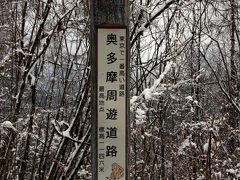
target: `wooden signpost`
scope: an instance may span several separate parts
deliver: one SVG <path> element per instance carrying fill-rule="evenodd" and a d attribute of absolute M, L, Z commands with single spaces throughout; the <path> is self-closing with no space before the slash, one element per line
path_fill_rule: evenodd
<path fill-rule="evenodd" d="M 127 180 L 129 175 L 128 169 L 129 141 L 129 77 L 128 73 L 129 65 L 129 60 L 128 11 L 128 1 L 118 0 L 93 0 L 91 4 L 91 56 L 92 90 L 92 158 L 92 170 L 93 180 L 102 180 L 107 179 L 116 180 L 118 179 Z"/>

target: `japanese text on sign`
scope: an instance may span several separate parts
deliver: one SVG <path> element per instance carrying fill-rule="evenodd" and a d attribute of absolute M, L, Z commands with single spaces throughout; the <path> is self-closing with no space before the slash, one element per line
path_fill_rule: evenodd
<path fill-rule="evenodd" d="M 125 179 L 126 160 L 122 157 L 126 157 L 126 109 L 126 39 L 126 28 L 98 28 L 98 48 L 97 52 L 98 62 L 98 80 L 97 78 L 98 86 L 98 151 L 98 179 L 108 179 L 112 173 L 113 167 L 120 169 L 122 173 L 120 178 Z"/>

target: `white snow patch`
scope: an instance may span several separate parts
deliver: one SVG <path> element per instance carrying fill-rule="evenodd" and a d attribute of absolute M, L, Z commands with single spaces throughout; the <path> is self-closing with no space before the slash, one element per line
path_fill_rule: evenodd
<path fill-rule="evenodd" d="M 142 160 L 139 161 L 138 162 L 137 160 L 136 165 L 143 164 L 144 164 L 144 161 Z"/>
<path fill-rule="evenodd" d="M 152 93 L 151 89 L 145 89 L 142 93 L 144 96 L 146 100 L 151 100 L 152 98 Z"/>
<path fill-rule="evenodd" d="M 151 137 L 153 135 L 151 134 L 146 132 L 144 133 L 147 137 Z"/>
<path fill-rule="evenodd" d="M 10 121 L 5 121 L 1 123 L 0 126 L 4 128 L 8 128 L 13 130 L 16 131 L 18 131 L 16 129 Z"/>
<path fill-rule="evenodd" d="M 136 100 L 137 102 L 138 96 L 133 96 L 130 101 L 130 103 L 131 105 L 135 103 Z"/>
<path fill-rule="evenodd" d="M 146 112 L 145 111 L 139 108 L 137 108 L 136 112 L 135 110 L 136 114 L 136 118 L 141 119 L 145 119 L 146 118 L 146 114 L 145 116 Z"/>
<path fill-rule="evenodd" d="M 199 106 L 199 102 L 196 100 L 194 100 L 193 103 L 197 105 L 198 106 Z"/>
<path fill-rule="evenodd" d="M 149 88 L 144 89 L 140 96 L 132 96 L 134 97 L 130 100 L 131 106 L 139 99 L 139 97 L 143 96 L 146 100 L 150 100 L 155 96 L 153 95 L 157 95 L 162 94 L 157 91 L 157 88 L 162 81 L 165 77 L 166 75 L 170 70 L 173 64 L 173 62 L 169 62 L 166 66 L 164 72 L 160 75 L 158 79 L 155 80 L 153 86 Z M 159 93 L 156 93 L 157 92 Z"/>
<path fill-rule="evenodd" d="M 146 121 L 142 119 L 138 119 L 140 120 L 136 120 L 136 124 L 137 126 L 140 125 L 144 124 Z"/>
<path fill-rule="evenodd" d="M 192 96 L 188 96 L 184 98 L 189 101 L 193 101 L 193 97 Z"/>
<path fill-rule="evenodd" d="M 70 135 L 70 129 L 68 128 L 67 130 L 62 132 L 62 135 L 65 137 L 72 139 Z"/>
<path fill-rule="evenodd" d="M 178 153 L 178 155 L 182 155 L 180 154 L 184 155 L 185 155 L 185 154 L 184 150 L 189 147 L 196 147 L 196 144 L 193 142 L 188 139 L 190 138 L 188 138 L 184 140 L 182 144 L 179 148 Z"/>
<path fill-rule="evenodd" d="M 200 176 L 195 180 L 205 180 L 206 179 L 204 175 Z"/>
<path fill-rule="evenodd" d="M 19 49 L 16 49 L 16 52 L 20 53 L 25 56 L 32 56 L 32 54 L 30 53 L 24 52 L 21 48 L 17 48 Z"/>
<path fill-rule="evenodd" d="M 89 172 L 84 169 L 79 172 L 79 176 L 82 176 L 89 175 Z"/>
<path fill-rule="evenodd" d="M 215 178 L 220 178 L 221 180 L 222 174 L 221 172 L 217 172 L 213 174 L 217 177 Z"/>
<path fill-rule="evenodd" d="M 34 86 L 36 84 L 36 80 L 35 76 L 30 73 L 29 76 L 30 74 L 31 80 L 31 86 Z"/>
<path fill-rule="evenodd" d="M 237 174 L 238 172 L 238 170 L 236 169 L 227 169 L 226 171 L 231 174 Z"/>
<path fill-rule="evenodd" d="M 209 151 L 208 150 L 209 143 L 205 143 L 203 146 L 204 153 L 205 152 Z"/>

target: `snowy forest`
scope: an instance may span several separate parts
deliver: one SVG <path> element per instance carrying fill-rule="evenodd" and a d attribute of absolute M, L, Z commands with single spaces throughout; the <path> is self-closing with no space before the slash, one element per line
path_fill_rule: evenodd
<path fill-rule="evenodd" d="M 130 0 L 129 4 L 130 14 L 129 34 L 130 42 L 130 68 L 129 72 L 130 82 L 130 141 L 129 172 L 131 180 L 183 180 L 187 179 L 200 180 L 240 180 L 240 4 L 239 0 Z M 88 0 L 0 0 L 0 180 L 42 180 L 46 179 L 53 180 L 63 179 L 68 180 L 77 180 L 92 179 L 91 164 L 91 87 L 90 38 L 90 5 Z"/>

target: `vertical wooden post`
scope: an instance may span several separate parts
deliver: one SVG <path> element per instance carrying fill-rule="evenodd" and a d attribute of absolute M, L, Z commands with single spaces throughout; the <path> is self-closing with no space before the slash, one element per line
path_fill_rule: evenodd
<path fill-rule="evenodd" d="M 129 145 L 129 132 L 130 128 L 129 117 L 129 54 L 129 33 L 128 29 L 129 19 L 129 4 L 128 0 L 90 0 L 91 12 L 90 18 L 91 20 L 91 35 L 90 39 L 91 53 L 91 69 L 92 85 L 91 83 L 92 92 L 91 96 L 92 108 L 91 114 L 92 120 L 92 141 L 91 145 L 92 155 L 92 180 L 103 180 L 103 175 L 99 173 L 101 170 L 100 166 L 104 167 L 107 172 L 107 176 L 104 176 L 105 179 L 129 179 L 128 165 Z M 116 69 L 122 64 L 124 68 L 124 77 L 121 77 L 126 81 L 122 84 L 124 88 L 125 110 L 118 110 L 126 114 L 115 113 L 115 121 L 108 123 L 107 121 L 108 117 L 104 119 L 104 115 L 107 114 L 106 110 L 110 110 L 107 94 L 107 88 L 121 85 L 120 74 L 121 70 Z M 120 142 L 123 135 L 125 139 L 123 146 L 125 146 L 125 152 L 122 153 L 126 156 L 121 158 L 125 158 L 125 166 L 120 163 L 121 165 L 114 163 L 114 157 L 109 168 L 108 156 L 110 155 L 106 152 L 111 146 L 107 146 L 114 140 L 118 142 L 117 135 L 121 134 Z M 107 58 L 111 53 L 114 54 L 117 50 L 116 58 L 119 62 L 115 65 L 111 62 L 104 62 L 108 68 L 108 65 L 113 68 L 107 72 L 102 72 L 99 66 L 103 61 L 108 60 Z M 99 75 L 98 71 L 101 71 L 100 74 L 115 73 L 115 77 L 109 80 L 99 82 Z M 101 114 L 99 112 L 99 100 L 100 94 L 104 94 L 102 101 L 109 106 L 104 107 L 105 111 Z M 115 138 L 111 141 L 107 141 L 110 133 L 105 131 L 111 126 L 111 130 L 113 127 L 118 130 L 115 134 Z M 99 154 L 100 145 L 106 148 L 102 148 L 103 151 L 106 159 L 99 165 Z M 118 93 L 116 101 L 114 102 L 117 108 L 111 110 L 117 110 L 119 104 L 115 103 L 121 103 L 123 98 L 120 94 L 120 90 L 118 89 L 115 91 Z M 101 45 L 99 45 L 99 41 L 103 41 L 100 36 L 106 36 L 108 43 L 104 43 L 105 49 L 101 50 Z M 101 51 L 107 51 L 106 44 L 109 45 L 112 41 L 113 45 L 117 45 L 116 47 L 112 47 L 114 53 L 104 52 Z M 106 145 L 99 144 L 100 128 L 102 129 L 103 140 Z M 124 118 L 125 124 L 124 128 L 118 126 L 116 122 L 123 121 Z M 125 50 L 117 49 L 116 48 L 120 48 L 120 42 L 121 40 Z M 99 127 L 99 121 L 106 123 L 106 126 L 102 125 Z M 101 92 L 99 92 L 100 87 L 106 89 Z M 120 150 L 117 149 L 117 153 L 121 154 Z M 121 60 L 125 61 L 122 63 L 119 61 Z M 116 147 L 119 145 L 115 145 L 111 147 Z M 113 36 L 108 38 L 107 36 L 111 36 L 112 34 Z M 120 174 L 124 172 L 124 176 Z M 124 58 L 119 58 L 124 55 Z M 98 85 L 103 82 L 103 85 Z M 122 35 L 123 29 L 125 30 Z M 106 59 L 103 59 L 105 55 Z M 123 132 L 118 132 L 122 130 Z M 105 74 L 102 78 L 104 78 Z"/>

